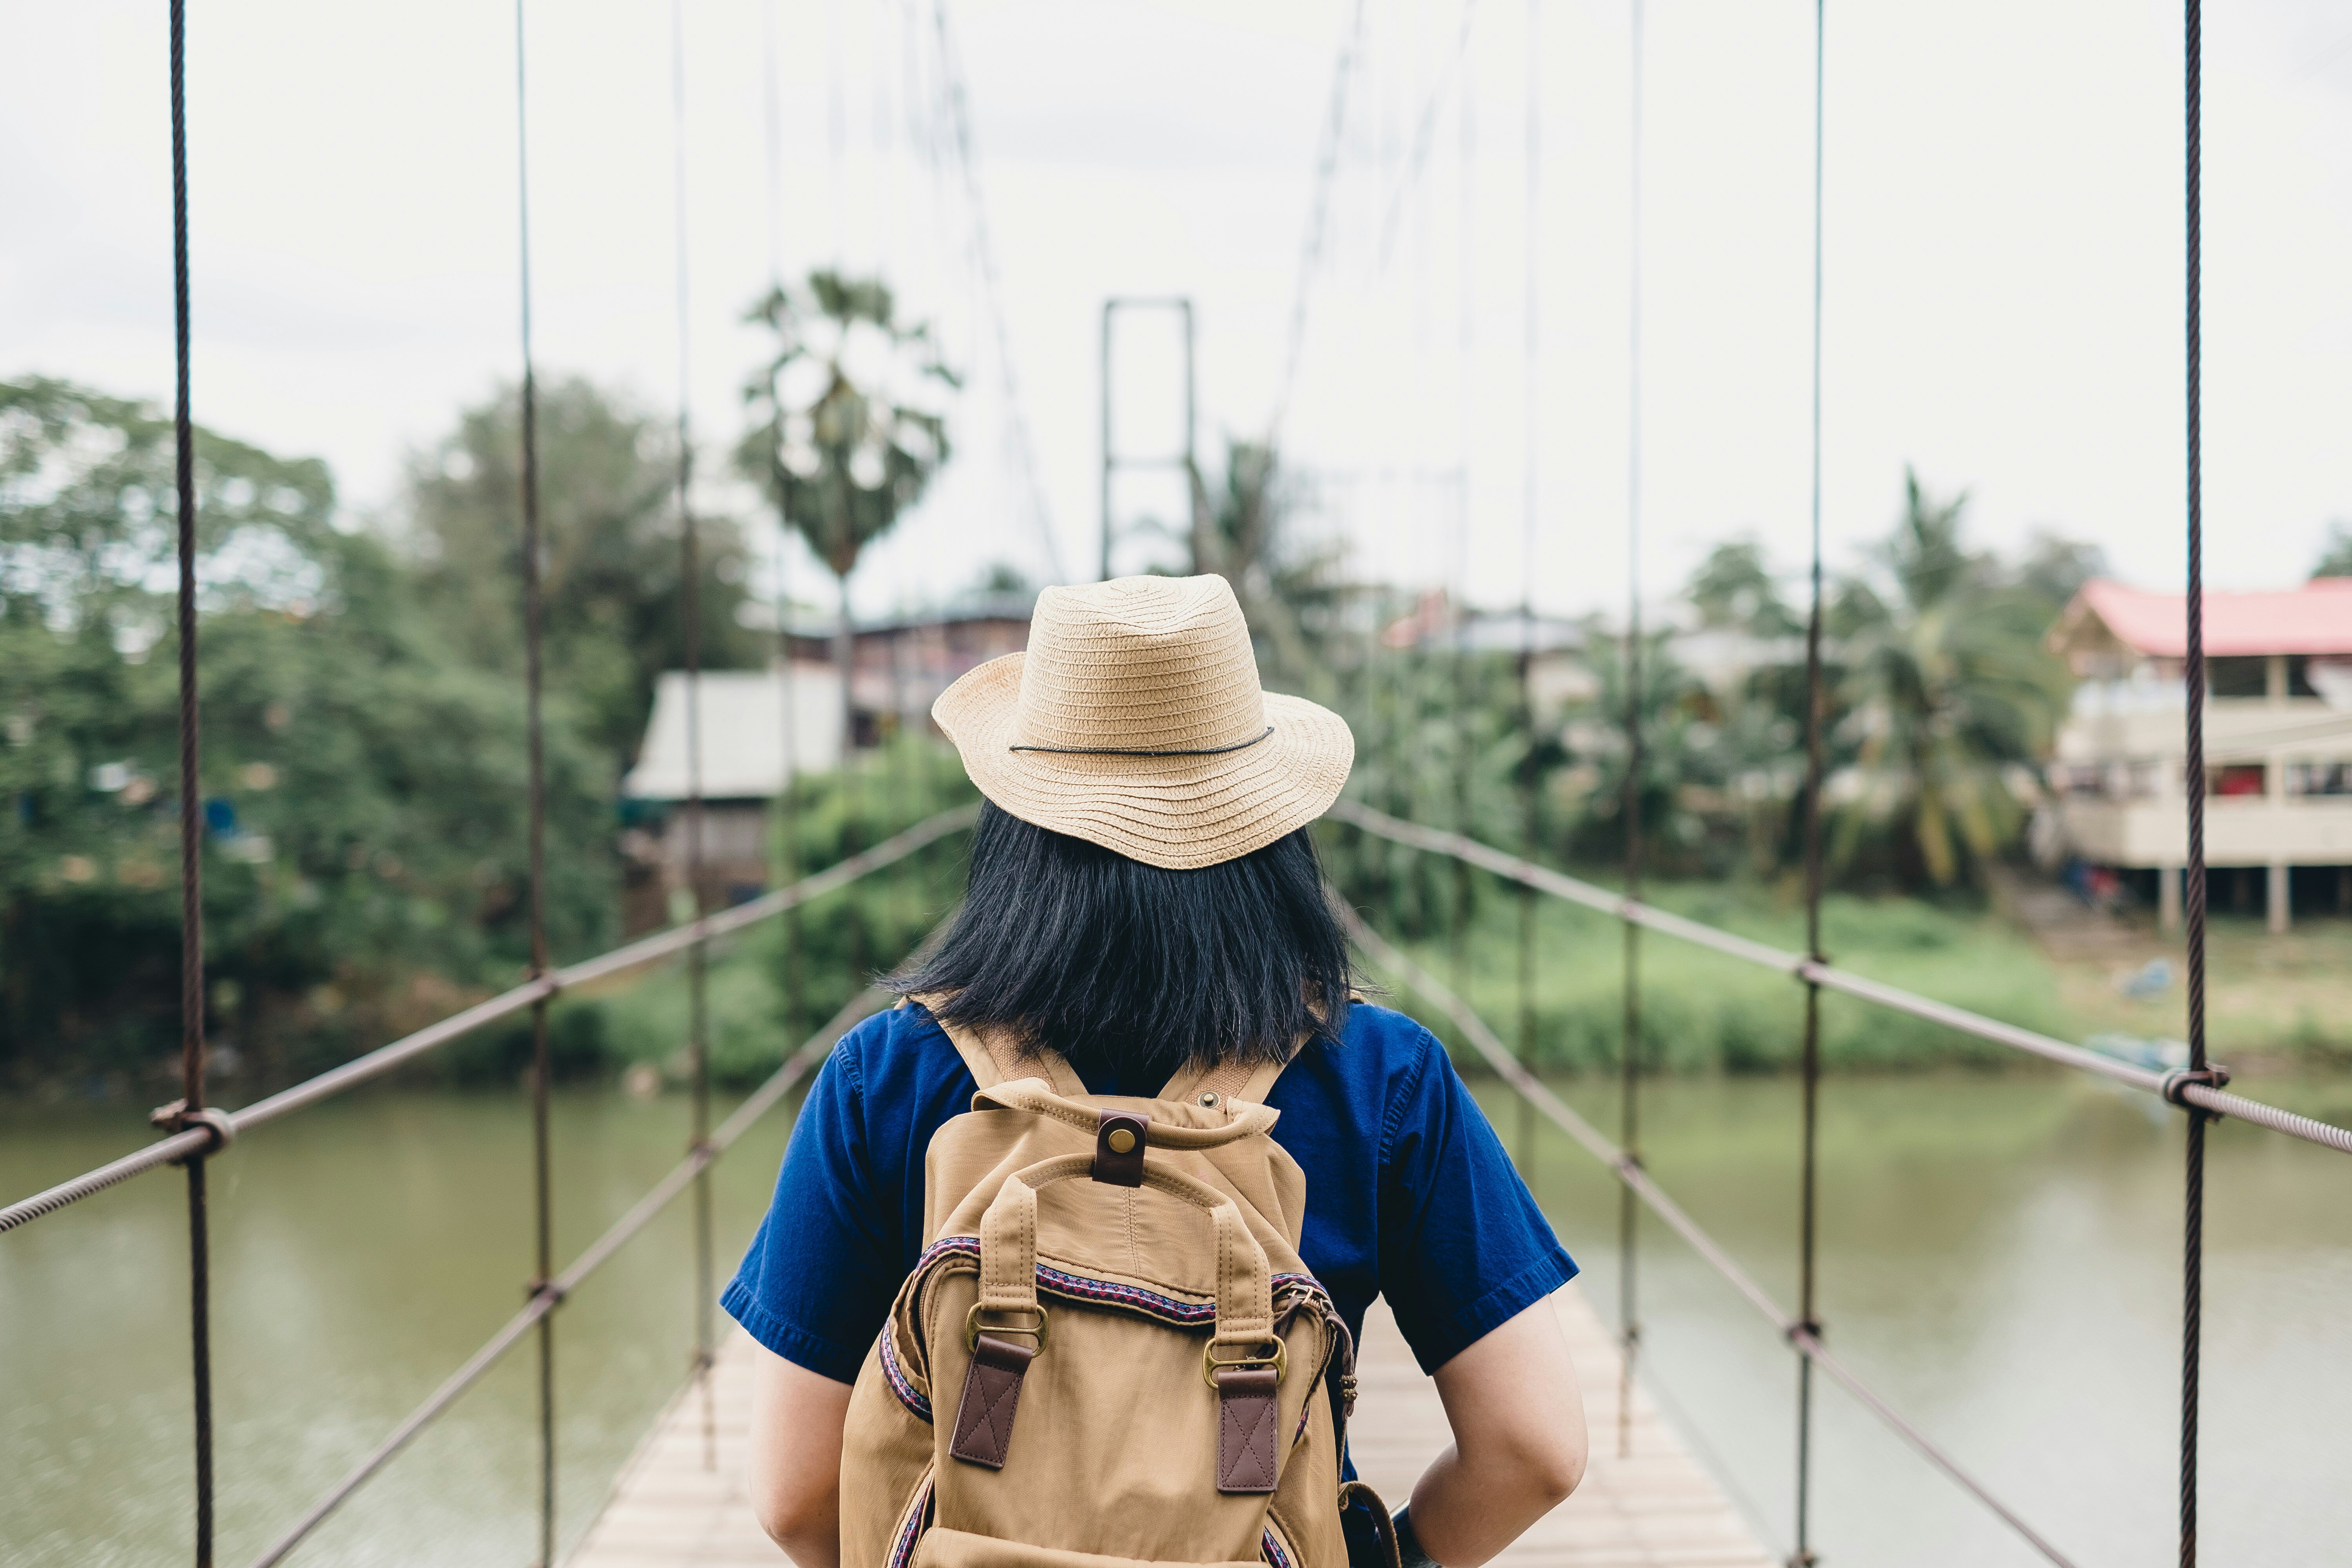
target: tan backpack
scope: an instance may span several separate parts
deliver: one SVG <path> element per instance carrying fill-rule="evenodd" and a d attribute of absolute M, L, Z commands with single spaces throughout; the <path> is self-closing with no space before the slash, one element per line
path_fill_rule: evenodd
<path fill-rule="evenodd" d="M 1279 1114 L 1262 1103 L 1282 1064 L 1180 1073 L 1156 1100 L 1092 1096 L 1064 1060 L 948 1030 L 979 1085 L 971 1111 L 947 1121 L 927 1150 L 923 1252 L 856 1380 L 846 1421 L 840 1491 L 844 1568 L 1128 1568 L 1140 1563 L 1346 1568 L 1342 1507 L 1366 1508 L 1381 1555 L 1395 1562 L 1387 1515 L 1368 1488 L 1339 1481 L 1346 1417 L 1354 1399 L 1353 1343 L 1330 1299 L 1298 1258 L 1306 1177 L 1268 1134 Z"/>

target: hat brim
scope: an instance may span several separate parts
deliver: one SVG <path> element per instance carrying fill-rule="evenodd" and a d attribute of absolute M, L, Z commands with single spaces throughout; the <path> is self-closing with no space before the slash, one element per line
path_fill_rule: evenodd
<path fill-rule="evenodd" d="M 1207 756 L 1148 756 L 1058 753 L 1013 750 L 1024 654 L 1013 653 L 982 663 L 952 684 L 933 704 L 932 716 L 958 748 L 969 776 L 989 801 L 1025 822 L 1096 843 L 1135 860 L 1167 869 L 1193 869 L 1228 860 L 1264 847 L 1321 816 L 1336 800 L 1353 765 L 1353 735 L 1341 717 L 1305 699 L 1268 693 L 1263 697 L 1267 738 L 1238 750 Z"/>

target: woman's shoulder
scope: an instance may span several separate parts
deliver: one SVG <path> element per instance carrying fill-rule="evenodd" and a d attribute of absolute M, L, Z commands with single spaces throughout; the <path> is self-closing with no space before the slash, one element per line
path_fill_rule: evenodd
<path fill-rule="evenodd" d="M 1342 1035 L 1342 1049 L 1360 1049 L 1385 1059 L 1424 1062 L 1432 1051 L 1443 1054 L 1443 1046 L 1424 1026 L 1405 1014 L 1365 1000 L 1351 1004 Z"/>
<path fill-rule="evenodd" d="M 865 1094 L 929 1088 L 935 1081 L 965 1070 L 955 1047 L 924 1007 L 914 1003 L 904 1003 L 867 1016 L 841 1036 L 829 1058 Z"/>
<path fill-rule="evenodd" d="M 1444 1045 L 1421 1023 L 1403 1014 L 1366 1001 L 1351 1005 L 1339 1041 L 1318 1040 L 1309 1047 L 1318 1074 L 1327 1074 L 1386 1106 L 1401 1095 L 1412 1093 L 1433 1067 L 1447 1060 Z"/>

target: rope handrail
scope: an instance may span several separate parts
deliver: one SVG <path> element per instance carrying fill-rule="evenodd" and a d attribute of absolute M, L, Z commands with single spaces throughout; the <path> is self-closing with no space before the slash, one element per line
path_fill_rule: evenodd
<path fill-rule="evenodd" d="M 778 1068 L 701 1145 L 690 1152 L 498 1331 L 253 1563 L 252 1568 L 274 1568 L 496 1363 L 536 1325 L 647 1225 L 828 1054 L 839 1036 L 886 1001 L 891 994 L 877 985 L 859 994 Z"/>
<path fill-rule="evenodd" d="M 1352 909 L 1340 910 L 1353 941 L 1380 965 L 1437 1005 L 1496 1072 L 1593 1157 L 1672 1228 L 1806 1358 L 1842 1385 L 1909 1446 L 1994 1514 L 2050 1563 L 2072 1568 L 2072 1561 L 1994 1496 L 1985 1487 L 1827 1350 L 1813 1329 L 1790 1315 L 1631 1157 L 1622 1152 L 1512 1056 L 1484 1021 L 1448 988 L 1369 927 Z"/>
<path fill-rule="evenodd" d="M 1499 876 L 1588 908 L 1805 981 L 2165 1097 L 2168 1077 L 2044 1035 L 1946 1004 L 1687 919 L 1508 854 L 1462 835 L 1404 821 L 1344 798 L 1333 805 L 1328 815 L 1374 835 L 1414 848 L 1460 858 Z M 2343 1152 L 2352 1153 L 2352 1131 L 2199 1083 L 2176 1084 L 2170 1092 L 2192 1105 Z"/>
<path fill-rule="evenodd" d="M 977 804 L 944 811 L 816 874 L 734 908 L 645 938 L 520 985 L 226 1116 L 232 1134 L 241 1133 L 379 1077 L 468 1033 L 571 988 L 644 966 L 709 939 L 729 934 L 838 889 L 975 822 Z M 0 1209 L 0 1233 L 6 1232 L 125 1181 L 207 1149 L 217 1138 L 211 1129 L 194 1126 Z"/>

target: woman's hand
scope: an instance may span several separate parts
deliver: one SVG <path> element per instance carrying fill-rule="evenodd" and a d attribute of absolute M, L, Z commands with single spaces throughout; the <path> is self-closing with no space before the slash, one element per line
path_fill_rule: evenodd
<path fill-rule="evenodd" d="M 800 1568 L 839 1568 L 839 1479 L 845 1422 L 852 1386 L 807 1370 L 757 1345 L 749 1442 L 748 1490 L 755 1513 L 767 1533 Z"/>
<path fill-rule="evenodd" d="M 1479 1568 L 1570 1494 L 1584 1476 L 1588 1438 L 1580 1392 L 1553 1306 L 1546 1299 L 1487 1333 L 1438 1369 L 1433 1378 L 1455 1440 L 1414 1487 L 1410 1511 L 1414 1533 L 1428 1554 L 1444 1568 Z"/>

